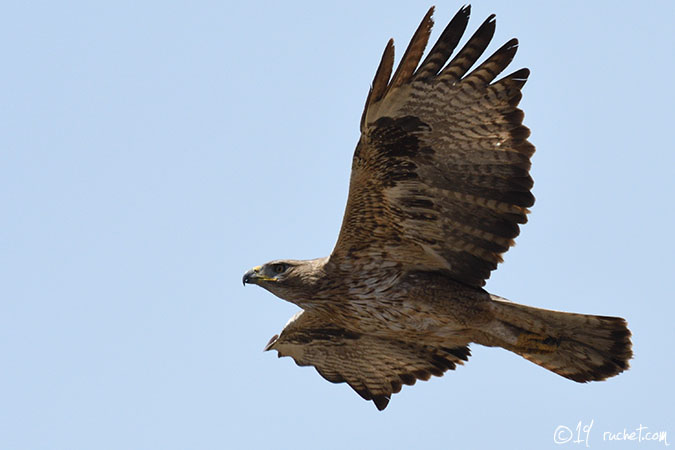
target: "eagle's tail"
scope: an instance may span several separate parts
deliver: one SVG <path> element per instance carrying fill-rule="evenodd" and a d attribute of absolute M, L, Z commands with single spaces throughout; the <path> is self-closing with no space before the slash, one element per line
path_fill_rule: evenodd
<path fill-rule="evenodd" d="M 629 368 L 629 361 L 632 357 L 631 333 L 624 318 L 569 313 L 542 309 L 518 304 L 493 296 L 492 308 L 495 319 L 488 329 L 481 331 L 477 343 L 490 346 L 500 346 L 516 353 L 537 364 L 562 376 L 578 382 L 600 381 L 616 375 Z"/>

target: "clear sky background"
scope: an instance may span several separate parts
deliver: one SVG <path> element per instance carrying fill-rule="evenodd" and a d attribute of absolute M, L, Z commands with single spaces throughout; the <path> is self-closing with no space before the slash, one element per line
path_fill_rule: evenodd
<path fill-rule="evenodd" d="M 553 433 L 557 426 L 590 425 L 590 448 L 639 448 L 637 443 L 602 442 L 603 432 L 649 427 L 648 431 L 667 431 L 670 445 L 675 444 L 673 253 L 675 154 L 674 144 L 675 2 L 533 2 L 474 2 L 470 33 L 491 13 L 497 13 L 497 31 L 490 52 L 515 35 L 522 44 L 511 69 L 532 69 L 521 104 L 537 150 L 532 165 L 537 203 L 515 247 L 489 281 L 487 289 L 515 301 L 546 308 L 626 317 L 634 333 L 632 370 L 606 382 L 581 385 L 564 379 L 505 351 L 475 346 L 468 365 L 398 393 L 382 414 L 346 386 L 327 383 L 315 371 L 261 350 L 297 309 L 257 287 L 241 287 L 241 275 L 252 266 L 277 258 L 310 258 L 329 255 L 337 236 L 346 198 L 350 165 L 363 103 L 386 40 L 394 36 L 399 57 L 430 3 L 413 1 L 341 2 L 4 2 L 0 16 L 0 449 L 431 448 L 582 448 L 583 444 L 553 445 Z M 434 39 L 462 4 L 447 1 L 437 5 Z"/>

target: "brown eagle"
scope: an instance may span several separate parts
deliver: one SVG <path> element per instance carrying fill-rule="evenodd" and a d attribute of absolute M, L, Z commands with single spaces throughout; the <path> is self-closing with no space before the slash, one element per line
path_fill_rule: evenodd
<path fill-rule="evenodd" d="M 579 382 L 600 381 L 626 370 L 632 354 L 630 335 L 625 319 L 554 311 L 515 304 L 485 291 L 482 287 L 515 239 L 534 201 L 529 170 L 534 147 L 527 139 L 530 131 L 522 123 L 524 114 L 517 106 L 530 71 L 523 68 L 495 81 L 514 58 L 519 43 L 513 38 L 469 73 L 495 33 L 494 15 L 489 16 L 456 55 L 448 61 L 468 25 L 470 6 L 460 9 L 420 65 L 432 26 L 433 6 L 421 22 L 392 77 L 394 44 L 388 41 L 368 95 L 360 124 L 361 136 L 354 153 L 347 206 L 337 244 L 330 256 L 312 260 L 277 260 L 254 268 L 243 275 L 243 283 L 256 284 L 303 309 L 264 348 L 277 350 L 280 356 L 290 356 L 301 366 L 312 365 L 329 382 L 345 382 L 381 411 L 402 385 L 439 376 L 469 359 L 469 343 L 502 347 L 564 377 Z"/>

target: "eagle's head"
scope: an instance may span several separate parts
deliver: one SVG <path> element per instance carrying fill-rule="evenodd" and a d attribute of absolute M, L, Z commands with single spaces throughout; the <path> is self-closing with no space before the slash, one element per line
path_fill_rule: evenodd
<path fill-rule="evenodd" d="M 271 292 L 280 298 L 299 305 L 312 299 L 317 283 L 324 273 L 323 268 L 327 258 L 320 258 L 311 260 L 277 260 L 269 262 L 261 266 L 257 266 L 246 272 L 242 278 L 243 284 L 255 284 Z"/>

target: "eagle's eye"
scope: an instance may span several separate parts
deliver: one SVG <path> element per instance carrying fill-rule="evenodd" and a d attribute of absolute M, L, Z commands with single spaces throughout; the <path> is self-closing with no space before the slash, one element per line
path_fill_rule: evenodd
<path fill-rule="evenodd" d="M 282 263 L 278 264 L 275 264 L 273 267 L 273 271 L 278 274 L 285 272 L 287 269 L 287 265 Z"/>

